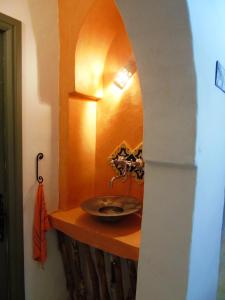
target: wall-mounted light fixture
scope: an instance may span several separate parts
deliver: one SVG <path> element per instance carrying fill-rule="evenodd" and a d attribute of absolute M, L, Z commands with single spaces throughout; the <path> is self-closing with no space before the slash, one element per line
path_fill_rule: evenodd
<path fill-rule="evenodd" d="M 125 87 L 131 79 L 135 73 L 137 69 L 136 64 L 133 60 L 129 62 L 127 66 L 120 69 L 116 76 L 114 80 L 114 84 L 121 89 L 124 89 Z"/>

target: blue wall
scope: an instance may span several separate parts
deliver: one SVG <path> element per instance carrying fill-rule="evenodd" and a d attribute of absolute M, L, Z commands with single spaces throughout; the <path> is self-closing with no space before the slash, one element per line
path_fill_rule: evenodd
<path fill-rule="evenodd" d="M 193 217 L 193 230 L 189 271 L 189 278 L 187 300 L 215 300 L 217 292 L 220 248 L 224 198 L 225 174 L 225 94 L 214 86 L 216 60 L 219 60 L 225 67 L 225 2 L 221 0 L 188 0 L 189 11 L 193 38 L 193 46 L 196 72 L 197 82 L 197 133 L 196 154 L 197 176 L 196 195 L 194 212 Z"/>

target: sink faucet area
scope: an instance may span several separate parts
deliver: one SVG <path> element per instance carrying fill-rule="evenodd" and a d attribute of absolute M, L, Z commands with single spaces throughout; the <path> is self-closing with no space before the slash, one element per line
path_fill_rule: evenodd
<path fill-rule="evenodd" d="M 114 159 L 111 160 L 111 164 L 115 166 L 117 169 L 121 171 L 121 174 L 116 176 L 113 176 L 109 182 L 111 189 L 113 186 L 114 181 L 118 179 L 123 178 L 126 180 L 126 177 L 130 174 L 135 170 L 139 170 L 143 171 L 144 166 L 144 162 L 143 158 L 138 158 L 134 160 L 129 160 L 123 156 L 118 156 L 118 158 Z"/>
<path fill-rule="evenodd" d="M 133 152 L 126 142 L 124 142 L 120 145 L 119 145 L 112 155 L 110 157 L 110 163 L 113 169 L 116 171 L 117 175 L 112 177 L 109 183 L 110 188 L 112 188 L 115 181 L 122 178 L 124 179 L 124 182 L 128 177 L 129 176 L 134 176 L 136 180 L 140 183 L 141 182 L 143 182 L 144 174 L 144 160 L 142 156 L 142 144 L 139 145 Z"/>
<path fill-rule="evenodd" d="M 141 201 L 129 195 L 127 196 L 118 196 L 112 195 L 110 196 L 98 196 L 90 198 L 86 200 L 81 203 L 81 208 L 86 212 L 91 215 L 99 218 L 100 220 L 113 222 L 117 221 L 126 216 L 138 212 L 142 207 Z M 113 187 L 113 183 L 117 180 L 123 178 L 124 182 L 130 176 L 136 172 L 140 172 L 144 175 L 144 161 L 141 154 L 142 150 L 140 146 L 138 151 L 134 151 L 134 153 L 131 152 L 126 144 L 123 144 L 118 147 L 110 162 L 112 166 L 116 171 L 118 175 L 114 176 L 110 179 L 109 183 L 111 190 Z M 134 154 L 138 152 L 138 156 Z"/>
<path fill-rule="evenodd" d="M 99 197 L 94 197 L 82 202 L 81 206 L 84 211 L 93 216 L 98 218 L 103 221 L 115 222 L 120 220 L 126 216 L 137 212 L 141 209 L 141 205 L 140 201 L 132 197 L 124 196 L 97 196 Z"/>

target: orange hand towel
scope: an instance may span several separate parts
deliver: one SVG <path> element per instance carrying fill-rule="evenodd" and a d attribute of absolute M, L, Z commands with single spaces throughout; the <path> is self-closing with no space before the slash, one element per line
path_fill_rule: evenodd
<path fill-rule="evenodd" d="M 35 210 L 34 214 L 33 235 L 33 259 L 39 262 L 40 262 L 43 266 L 47 258 L 47 248 L 46 233 L 50 226 L 46 209 L 44 195 L 43 184 L 39 184 L 39 185 L 36 198 Z"/>

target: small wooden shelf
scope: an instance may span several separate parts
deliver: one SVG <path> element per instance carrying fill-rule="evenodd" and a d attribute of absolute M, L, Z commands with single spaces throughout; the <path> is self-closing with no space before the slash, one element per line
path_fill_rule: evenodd
<path fill-rule="evenodd" d="M 94 96 L 93 96 L 81 93 L 74 91 L 75 92 L 70 92 L 69 95 L 70 98 L 79 99 L 85 100 L 88 101 L 95 101 L 95 102 L 100 100 L 102 99 Z"/>
<path fill-rule="evenodd" d="M 98 248 L 106 252 L 125 258 L 137 261 L 139 256 L 139 252 L 141 233 L 140 229 L 141 227 L 141 219 L 135 215 L 131 215 L 116 223 L 110 223 L 102 222 L 87 214 L 79 208 L 76 208 L 64 211 L 57 211 L 50 214 L 50 220 L 53 227 L 54 228 L 79 241 L 87 244 L 93 247 Z"/>

